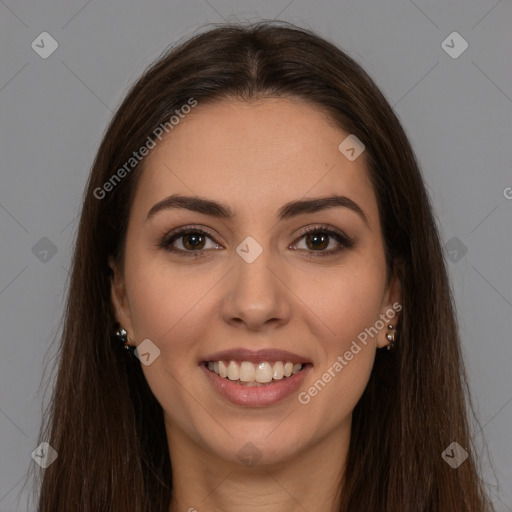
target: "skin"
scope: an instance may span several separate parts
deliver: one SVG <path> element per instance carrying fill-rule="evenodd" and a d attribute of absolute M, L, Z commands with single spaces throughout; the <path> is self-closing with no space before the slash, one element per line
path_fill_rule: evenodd
<path fill-rule="evenodd" d="M 271 98 L 243 103 L 229 100 L 198 106 L 148 155 L 130 213 L 123 270 L 113 262 L 112 298 L 117 318 L 135 345 L 148 338 L 162 351 L 152 364 L 142 367 L 150 387 L 163 408 L 173 470 L 174 497 L 169 511 L 206 510 L 271 512 L 335 510 L 337 492 L 349 444 L 351 415 L 368 381 L 377 348 L 387 345 L 385 326 L 329 383 L 306 404 L 299 403 L 296 392 L 281 402 L 267 407 L 245 407 L 233 404 L 214 390 L 197 363 L 210 353 L 231 348 L 279 348 L 303 355 L 314 364 L 299 392 L 308 390 L 350 347 L 354 339 L 400 301 L 400 284 L 397 278 L 387 280 L 383 241 L 376 198 L 368 178 L 363 154 L 351 163 L 337 148 L 348 134 L 333 126 L 318 109 L 297 98 Z M 232 221 L 182 209 L 163 210 L 146 220 L 152 206 L 171 194 L 195 195 L 226 203 L 237 215 Z M 369 224 L 349 208 L 337 207 L 278 221 L 276 211 L 288 201 L 325 197 L 336 193 L 349 197 L 362 208 Z M 210 232 L 200 256 L 180 256 L 157 246 L 165 235 L 176 228 L 191 225 Z M 323 258 L 300 232 L 303 227 L 323 225 L 345 232 L 356 245 Z M 261 255 L 249 265 L 234 250 L 249 235 L 264 249 Z M 249 442 L 256 446 L 261 459 L 253 466 L 245 465 L 236 455 Z M 180 237 L 172 244 L 185 252 L 184 243 L 191 239 Z M 339 246 L 333 237 L 324 253 Z"/>

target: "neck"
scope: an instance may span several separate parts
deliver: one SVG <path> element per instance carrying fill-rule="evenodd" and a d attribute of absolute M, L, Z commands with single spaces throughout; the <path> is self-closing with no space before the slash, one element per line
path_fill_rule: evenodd
<path fill-rule="evenodd" d="M 174 426 L 168 426 L 168 434 L 173 472 L 173 498 L 169 512 L 200 512 L 208 510 L 227 512 L 294 512 L 301 510 L 312 512 L 333 512 L 338 509 L 340 486 L 348 450 L 350 435 L 350 419 L 342 430 L 331 432 L 329 436 L 278 463 L 266 465 L 257 464 L 249 466 L 236 461 L 225 460 L 199 446 Z"/>

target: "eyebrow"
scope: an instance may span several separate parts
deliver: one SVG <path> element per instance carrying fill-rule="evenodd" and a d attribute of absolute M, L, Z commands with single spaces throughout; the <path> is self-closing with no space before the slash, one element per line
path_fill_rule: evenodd
<path fill-rule="evenodd" d="M 171 209 L 185 209 L 219 218 L 230 220 L 235 219 L 235 214 L 231 208 L 227 205 L 216 201 L 196 196 L 186 196 L 175 194 L 165 198 L 152 206 L 147 215 L 146 220 L 147 222 L 159 212 Z M 313 199 L 303 199 L 287 203 L 279 209 L 277 216 L 278 220 L 286 220 L 305 213 L 313 213 L 337 207 L 343 207 L 353 211 L 360 216 L 367 226 L 369 227 L 368 219 L 361 207 L 355 202 L 346 196 L 340 195 L 333 195 L 331 196 Z"/>

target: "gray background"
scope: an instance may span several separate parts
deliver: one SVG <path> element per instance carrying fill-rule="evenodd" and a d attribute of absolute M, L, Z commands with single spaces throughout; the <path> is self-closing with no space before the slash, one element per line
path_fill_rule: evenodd
<path fill-rule="evenodd" d="M 0 382 L 0 511 L 29 510 L 23 485 L 36 447 L 41 414 L 43 370 L 55 353 L 54 338 L 58 335 L 80 202 L 85 181 L 106 125 L 130 84 L 170 43 L 193 34 L 203 23 L 278 18 L 312 29 L 341 46 L 369 72 L 394 107 L 411 139 L 432 197 L 447 256 L 462 333 L 463 347 L 479 419 L 490 451 L 487 457 L 478 426 L 476 438 L 490 491 L 498 511 L 512 511 L 512 475 L 511 430 L 512 408 L 511 363 L 512 274 L 511 270 L 512 154 L 512 5 L 510 1 L 372 0 L 357 1 L 297 0 L 238 2 L 216 0 L 123 2 L 117 1 L 28 1 L 0 0 L 0 99 L 2 166 L 0 197 L 1 255 L 0 296 L 1 333 Z M 43 60 L 30 45 L 46 30 L 60 45 L 52 55 Z M 456 30 L 470 45 L 458 58 L 449 57 L 441 43 Z M 458 51 L 461 42 L 446 42 Z"/>

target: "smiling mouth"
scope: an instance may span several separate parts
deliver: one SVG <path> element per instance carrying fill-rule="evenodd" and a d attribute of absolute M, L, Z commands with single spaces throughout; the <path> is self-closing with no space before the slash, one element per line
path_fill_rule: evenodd
<path fill-rule="evenodd" d="M 303 370 L 309 363 L 295 363 L 288 361 L 282 361 L 253 363 L 246 361 L 237 362 L 233 360 L 229 361 L 221 361 L 209 361 L 204 363 L 208 370 L 222 378 L 247 386 L 262 386 L 271 384 L 275 382 L 285 380 Z"/>

